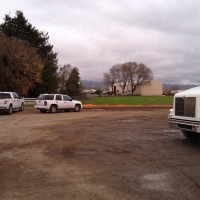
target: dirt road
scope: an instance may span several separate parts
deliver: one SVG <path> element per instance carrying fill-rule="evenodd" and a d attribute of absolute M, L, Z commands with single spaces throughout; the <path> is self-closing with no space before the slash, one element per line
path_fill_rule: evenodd
<path fill-rule="evenodd" d="M 69 112 L 64 112 L 53 114 L 42 114 L 33 109 L 15 113 L 11 116 L 0 114 L 0 199 L 4 200 L 55 200 L 71 200 L 75 199 L 86 200 L 178 200 L 200 200 L 200 142 L 193 143 L 184 138 L 180 132 L 168 128 L 167 119 L 168 109 L 152 109 L 129 109 L 107 110 L 84 110 L 79 113 Z"/>

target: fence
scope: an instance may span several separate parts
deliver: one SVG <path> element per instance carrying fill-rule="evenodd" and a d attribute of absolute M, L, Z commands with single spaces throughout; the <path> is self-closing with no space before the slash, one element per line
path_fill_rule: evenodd
<path fill-rule="evenodd" d="M 36 100 L 36 98 L 24 98 L 25 105 L 34 105 Z"/>
<path fill-rule="evenodd" d="M 82 101 L 83 100 L 90 99 L 94 98 L 94 95 L 88 94 L 86 94 L 88 95 L 84 94 L 80 96 L 71 96 L 72 99 Z M 37 98 L 24 98 L 25 105 L 34 105 Z"/>

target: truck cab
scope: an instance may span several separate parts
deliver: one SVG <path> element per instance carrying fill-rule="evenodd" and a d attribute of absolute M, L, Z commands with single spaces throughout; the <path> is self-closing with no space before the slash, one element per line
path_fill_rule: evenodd
<path fill-rule="evenodd" d="M 189 139 L 199 139 L 200 137 L 200 87 L 196 87 L 178 93 L 174 95 L 173 106 L 173 108 L 169 110 L 168 118 L 169 126 L 175 128 L 180 129 L 185 136 Z"/>

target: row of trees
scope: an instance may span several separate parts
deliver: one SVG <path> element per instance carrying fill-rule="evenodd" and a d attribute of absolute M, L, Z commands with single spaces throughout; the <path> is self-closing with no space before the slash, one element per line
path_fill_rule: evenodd
<path fill-rule="evenodd" d="M 145 65 L 143 64 L 139 64 L 135 62 L 126 62 L 128 63 L 121 64 L 117 64 L 110 68 L 108 73 L 105 73 L 104 76 L 104 83 L 107 85 L 112 87 L 112 94 L 114 91 L 114 86 L 117 82 L 119 84 L 122 89 L 122 92 L 123 94 L 126 87 L 129 83 L 131 87 L 132 96 L 133 94 L 139 86 L 149 84 L 150 82 L 153 78 L 153 73 L 151 69 Z"/>
<path fill-rule="evenodd" d="M 69 64 L 68 64 L 66 65 L 65 65 L 59 69 L 58 78 L 59 76 L 59 92 L 61 93 L 65 93 L 72 96 L 77 95 L 79 95 L 80 91 L 80 81 L 79 72 L 77 67 L 73 67 Z"/>
<path fill-rule="evenodd" d="M 10 17 L 9 15 L 5 15 L 4 22 L 0 26 L 0 42 L 1 46 L 0 51 L 0 91 L 15 91 L 24 96 L 35 97 L 42 93 L 54 93 L 56 92 L 69 94 L 70 96 L 79 95 L 80 79 L 78 67 L 74 67 L 69 64 L 61 66 L 58 65 L 57 53 L 53 52 L 53 47 L 49 42 L 49 38 L 48 34 L 37 29 L 26 19 L 21 11 L 17 11 L 15 17 Z M 138 64 L 134 62 L 130 62 L 122 64 L 118 64 L 109 69 L 109 72 L 104 74 L 104 82 L 114 89 L 114 84 L 119 83 L 122 88 L 123 94 L 127 84 L 130 83 L 132 90 L 132 94 L 141 84 L 148 84 L 153 77 L 152 70 L 143 64 Z"/>
<path fill-rule="evenodd" d="M 0 91 L 4 91 L 8 90 L 16 91 L 22 95 L 26 96 L 35 97 L 41 93 L 50 93 L 59 92 L 68 93 L 71 95 L 76 95 L 79 91 L 79 86 L 78 84 L 80 80 L 78 68 L 74 67 L 70 65 L 64 65 L 63 67 L 59 67 L 57 57 L 57 53 L 53 52 L 53 46 L 49 42 L 49 38 L 48 33 L 40 31 L 34 27 L 30 24 L 21 11 L 17 11 L 15 16 L 13 18 L 8 15 L 5 15 L 4 22 L 0 26 L 0 42 L 1 46 L 0 51 Z M 70 85 L 69 87 L 66 85 Z"/>

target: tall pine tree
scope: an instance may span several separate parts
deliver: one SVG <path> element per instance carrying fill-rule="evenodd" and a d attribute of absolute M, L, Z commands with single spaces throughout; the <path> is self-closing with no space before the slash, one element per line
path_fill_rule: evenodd
<path fill-rule="evenodd" d="M 41 76 L 41 83 L 36 83 L 34 89 L 30 90 L 29 92 L 29 96 L 35 97 L 41 93 L 51 93 L 56 91 L 58 86 L 58 82 L 57 69 L 58 67 L 57 54 L 53 52 L 53 46 L 49 44 L 49 38 L 48 34 L 38 30 L 30 24 L 21 11 L 17 11 L 15 16 L 12 19 L 9 15 L 5 15 L 4 21 L 0 26 L 0 33 L 8 37 L 15 37 L 19 39 L 27 42 L 32 46 L 36 48 L 37 48 L 38 53 L 44 65 L 44 67 Z"/>
<path fill-rule="evenodd" d="M 67 81 L 66 82 L 66 92 L 65 90 L 66 94 L 67 94 L 71 96 L 76 96 L 80 95 L 80 79 L 79 72 L 78 68 L 74 67 L 71 71 L 71 72 Z"/>

